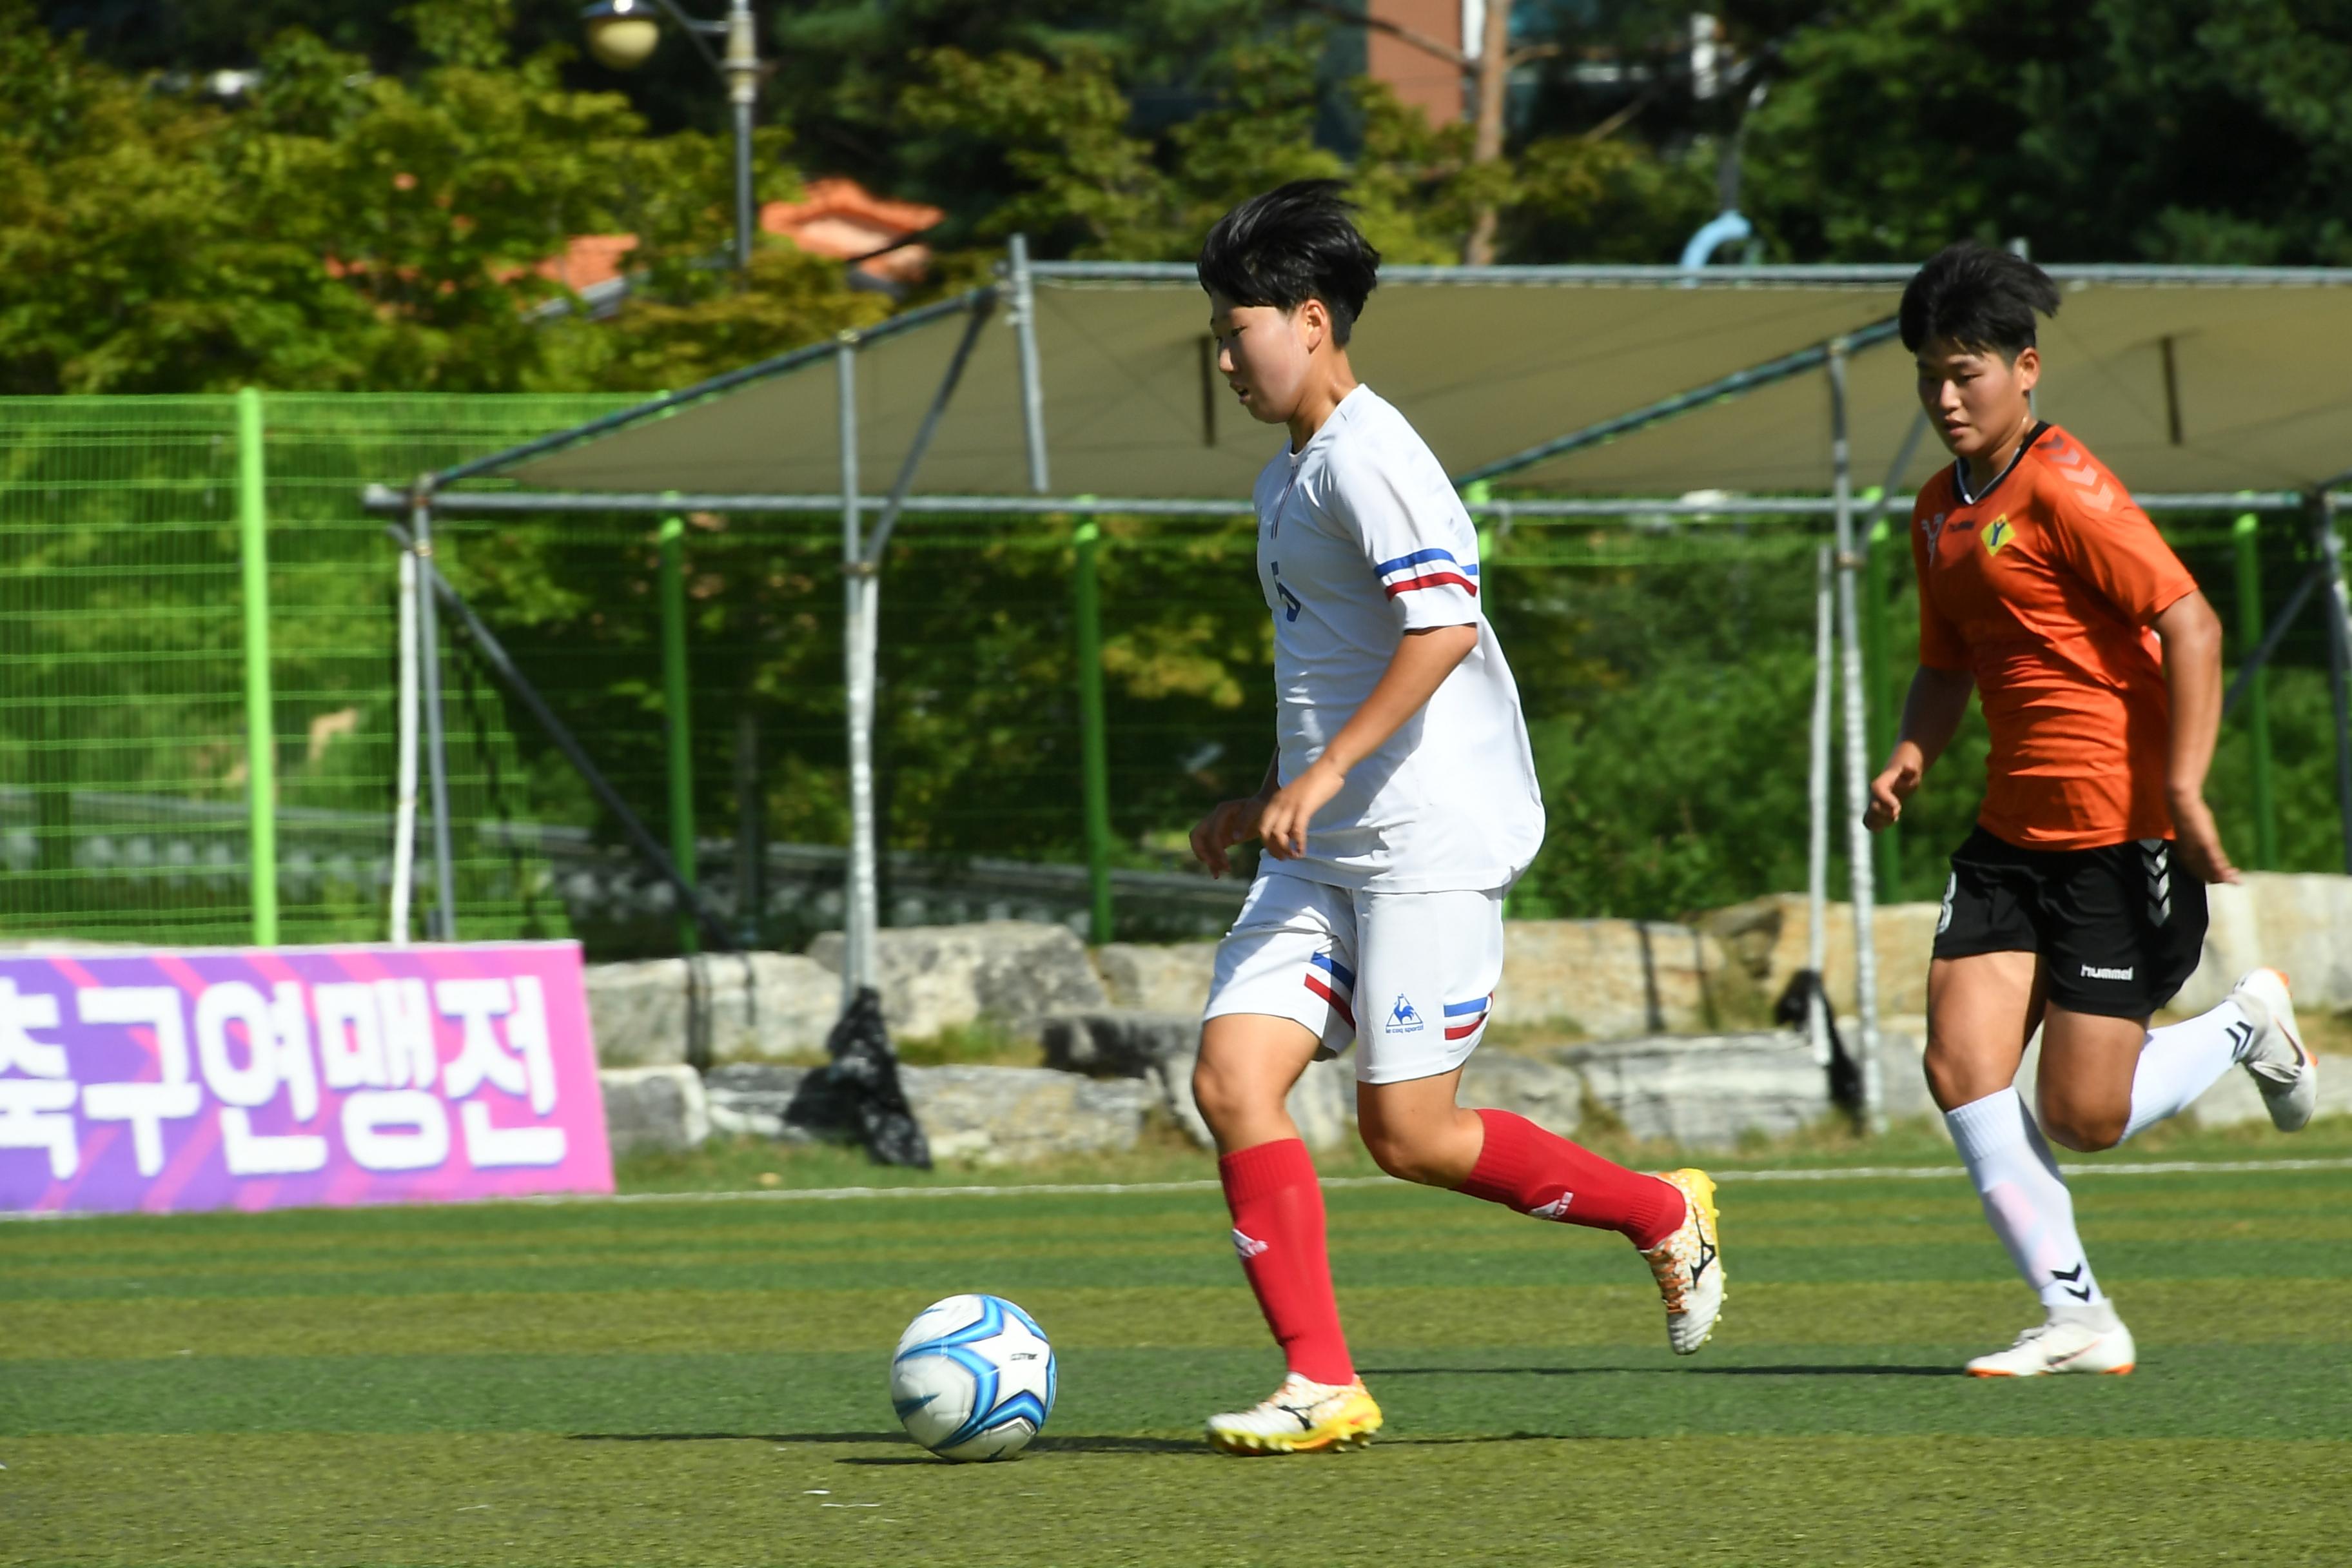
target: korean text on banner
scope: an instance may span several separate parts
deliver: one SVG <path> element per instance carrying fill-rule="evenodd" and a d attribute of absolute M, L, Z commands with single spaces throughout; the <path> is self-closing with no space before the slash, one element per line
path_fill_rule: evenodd
<path fill-rule="evenodd" d="M 429 948 L 355 947 L 34 953 L 0 956 L 0 1210 L 180 1210 L 333 1205 L 612 1190 L 611 1164 L 577 944 L 515 942 Z"/>

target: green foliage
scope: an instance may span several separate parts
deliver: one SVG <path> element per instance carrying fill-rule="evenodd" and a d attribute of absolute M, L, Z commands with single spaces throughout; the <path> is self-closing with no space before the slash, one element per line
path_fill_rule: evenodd
<path fill-rule="evenodd" d="M 1455 260 L 1482 203 L 1501 208 L 1512 259 L 1652 259 L 1710 211 L 1707 179 L 1694 167 L 1627 142 L 1570 136 L 1541 140 L 1495 163 L 1474 163 L 1467 123 L 1435 126 L 1380 83 L 1360 79 L 1346 92 L 1360 134 L 1352 160 L 1319 143 L 1314 132 L 1328 107 L 1318 68 L 1317 27 L 1229 42 L 1216 54 L 1218 92 L 1193 115 L 1153 131 L 1139 125 L 1110 51 L 1080 42 L 1046 56 L 1003 51 L 985 58 L 946 47 L 920 57 L 926 71 L 900 99 L 906 122 L 955 144 L 965 158 L 998 163 L 1012 190 L 972 226 L 975 237 L 989 241 L 1024 232 L 1049 255 L 1189 259 L 1214 218 L 1244 197 L 1294 177 L 1349 178 L 1367 236 L 1390 261 L 1425 263 Z"/>
<path fill-rule="evenodd" d="M 566 89 L 554 53 L 509 59 L 505 6 L 476 0 L 428 0 L 404 12 L 429 60 L 411 78 L 372 74 L 366 59 L 291 29 L 267 42 L 251 104 L 233 113 L 111 72 L 31 26 L 26 0 L 0 0 L 0 160 L 15 172 L 0 195 L 0 389 L 11 393 L 208 391 L 251 384 L 298 389 L 509 390 L 677 384 L 876 317 L 882 306 L 845 288 L 842 269 L 783 247 L 761 258 L 749 291 L 704 264 L 731 233 L 730 155 L 723 143 L 691 131 L 655 139 L 622 96 Z M 577 234 L 635 233 L 630 263 L 649 275 L 649 298 L 609 323 L 540 321 L 529 310 L 564 292 L 533 269 Z M 792 193 L 782 132 L 762 132 L 759 151 L 768 196 Z"/>
<path fill-rule="evenodd" d="M 1959 237 L 2029 237 L 2037 256 L 2053 259 L 2342 265 L 2352 258 L 2352 12 L 2338 0 L 2046 0 L 2034 4 L 1898 0 L 1892 4 L 1843 7 L 1791 37 L 1769 94 L 1749 121 L 1746 152 L 1750 206 L 1778 254 L 1795 259 L 1909 259 Z"/>

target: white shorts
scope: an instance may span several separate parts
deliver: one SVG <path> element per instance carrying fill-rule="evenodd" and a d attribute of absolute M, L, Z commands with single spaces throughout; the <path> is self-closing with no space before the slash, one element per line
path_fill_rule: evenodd
<path fill-rule="evenodd" d="M 1404 1081 L 1449 1073 L 1466 1060 L 1482 1037 L 1503 962 L 1502 905 L 1505 889 L 1402 893 L 1361 892 L 1285 874 L 1260 874 L 1231 930 L 1219 945 L 1205 1019 L 1243 1013 L 1295 1019 L 1319 1037 L 1322 1058 L 1334 1057 L 1358 1042 L 1357 1079 L 1370 1084 Z"/>

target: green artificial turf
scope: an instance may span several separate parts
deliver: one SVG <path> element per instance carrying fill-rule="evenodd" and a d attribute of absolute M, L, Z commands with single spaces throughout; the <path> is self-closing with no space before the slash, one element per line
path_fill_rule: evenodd
<path fill-rule="evenodd" d="M 1959 1175 L 1777 1180 L 1732 1169 L 1950 1164 L 1948 1151 L 1897 1141 L 1722 1161 L 1728 1308 L 1717 1341 L 1695 1359 L 1668 1354 L 1647 1274 L 1622 1242 L 1391 1183 L 1333 1188 L 1330 1244 L 1351 1341 L 1389 1425 L 1368 1452 L 1285 1460 L 1229 1460 L 1199 1446 L 1202 1415 L 1262 1395 L 1281 1370 L 1233 1260 L 1214 1189 L 814 1197 L 793 1188 L 851 1184 L 861 1168 L 742 1149 L 628 1174 L 634 1187 L 752 1187 L 740 1198 L 71 1220 L 0 1226 L 0 1563 L 2342 1563 L 2352 1525 L 2352 1169 L 2086 1174 L 2075 1184 L 2085 1240 L 2141 1345 L 2134 1376 L 1983 1384 L 1955 1375 L 1962 1358 L 2004 1342 L 2033 1312 Z M 888 1347 L 919 1307 L 959 1289 L 1004 1293 L 1036 1314 L 1062 1356 L 1061 1399 L 1043 1438 L 1015 1464 L 957 1468 L 930 1459 L 898 1432 L 884 1390 Z M 2117 1160 L 2342 1158 L 2352 1131 L 2337 1121 L 2296 1140 L 2189 1133 Z M 1201 1177 L 1203 1163 L 1169 1149 L 1091 1173 L 1159 1183 Z"/>

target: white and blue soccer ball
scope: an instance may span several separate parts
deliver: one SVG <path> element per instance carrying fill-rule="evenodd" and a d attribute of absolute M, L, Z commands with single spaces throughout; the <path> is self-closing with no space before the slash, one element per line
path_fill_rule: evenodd
<path fill-rule="evenodd" d="M 890 1391 L 895 1411 L 917 1442 L 943 1458 L 961 1462 L 1010 1458 L 1034 1438 L 1052 1411 L 1057 1385 L 1054 1351 L 1035 1321 L 1015 1304 L 993 1295 L 964 1293 L 938 1301 L 917 1317 L 900 1338 L 891 1366 Z"/>

